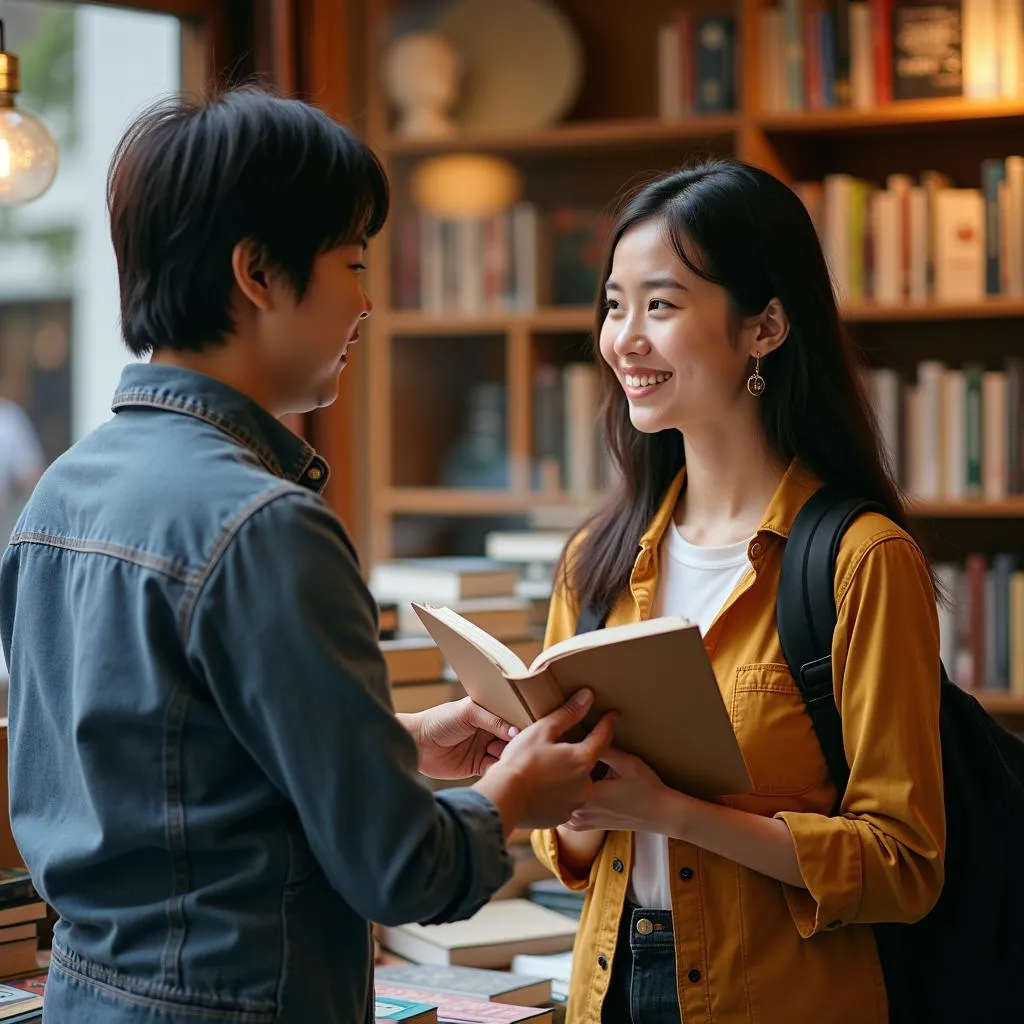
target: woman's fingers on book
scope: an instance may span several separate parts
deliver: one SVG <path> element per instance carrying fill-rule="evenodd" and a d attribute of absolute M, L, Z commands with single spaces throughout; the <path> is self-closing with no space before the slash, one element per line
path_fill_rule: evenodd
<path fill-rule="evenodd" d="M 629 779 L 642 777 L 655 774 L 643 760 L 611 745 L 603 754 L 601 759 L 609 767 L 616 777 Z"/>

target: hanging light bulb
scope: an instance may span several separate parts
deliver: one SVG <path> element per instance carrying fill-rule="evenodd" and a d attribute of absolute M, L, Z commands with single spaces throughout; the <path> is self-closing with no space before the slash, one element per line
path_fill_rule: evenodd
<path fill-rule="evenodd" d="M 3 21 L 0 19 L 0 205 L 12 205 L 30 202 L 43 194 L 51 185 L 56 174 L 59 156 L 57 146 L 47 128 L 37 117 L 16 108 L 14 99 L 20 88 L 18 57 L 5 51 Z"/>

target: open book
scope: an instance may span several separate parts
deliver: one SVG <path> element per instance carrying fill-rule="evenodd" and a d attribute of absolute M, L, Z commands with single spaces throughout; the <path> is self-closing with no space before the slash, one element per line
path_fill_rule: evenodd
<path fill-rule="evenodd" d="M 469 695 L 478 704 L 521 729 L 554 710 L 583 685 L 594 691 L 595 703 L 584 725 L 592 726 L 607 709 L 620 711 L 613 744 L 642 758 L 672 788 L 703 797 L 750 792 L 751 782 L 697 626 L 675 615 L 583 633 L 548 647 L 528 666 L 505 645 L 449 608 L 412 605 Z"/>

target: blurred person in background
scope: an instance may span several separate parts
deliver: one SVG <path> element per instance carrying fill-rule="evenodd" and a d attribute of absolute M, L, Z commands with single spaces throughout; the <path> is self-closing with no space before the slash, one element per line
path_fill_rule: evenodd
<path fill-rule="evenodd" d="M 6 380 L 0 375 L 0 547 L 6 547 L 20 509 L 42 474 L 46 464 L 42 447 L 37 433 L 27 413 L 10 395 Z M 0 676 L 5 675 L 0 662 Z"/>

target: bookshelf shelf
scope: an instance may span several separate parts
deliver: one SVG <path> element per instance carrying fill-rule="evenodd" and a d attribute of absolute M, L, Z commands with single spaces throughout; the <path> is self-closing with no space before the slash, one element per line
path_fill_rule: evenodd
<path fill-rule="evenodd" d="M 412 310 L 393 311 L 381 314 L 378 321 L 391 336 L 446 336 L 456 334 L 469 334 L 480 335 L 513 333 L 517 331 L 557 333 L 573 333 L 590 331 L 593 325 L 594 315 L 592 307 L 551 307 L 529 313 L 507 312 L 492 312 L 465 314 L 455 312 L 435 314 Z"/>
<path fill-rule="evenodd" d="M 572 154 L 583 155 L 596 151 L 643 145 L 658 147 L 669 146 L 676 142 L 726 138 L 738 132 L 741 122 L 737 115 L 694 117 L 685 121 L 667 122 L 652 118 L 573 122 L 535 131 L 465 134 L 442 139 L 425 140 L 388 135 L 376 147 L 395 157 L 421 156 L 462 151 L 507 152 L 523 154 L 567 151 Z"/>
<path fill-rule="evenodd" d="M 762 114 L 755 119 L 759 127 L 767 135 L 801 135 L 812 136 L 870 132 L 907 131 L 936 132 L 948 127 L 960 129 L 969 126 L 1010 130 L 1024 125 L 1024 102 L 1012 100 L 973 101 L 955 97 L 930 100 L 905 100 L 874 108 L 861 110 L 836 109 L 780 114 Z"/>
<path fill-rule="evenodd" d="M 594 322 L 593 310 L 590 306 L 542 308 L 530 313 L 489 312 L 470 314 L 451 313 L 433 314 L 415 310 L 392 311 L 375 314 L 375 318 L 391 335 L 430 336 L 461 334 L 504 334 L 519 329 L 529 332 L 567 333 L 590 332 Z M 845 306 L 842 311 L 843 319 L 849 323 L 873 323 L 1024 318 L 1024 298 L 993 297 L 980 303 L 951 303 L 933 302 L 884 305 L 861 303 Z"/>
<path fill-rule="evenodd" d="M 382 493 L 379 500 L 383 510 L 391 513 L 451 516 L 485 516 L 492 515 L 525 514 L 537 503 L 537 496 L 508 490 L 478 490 L 438 487 L 392 487 Z"/>
<path fill-rule="evenodd" d="M 859 303 L 843 307 L 843 319 L 850 323 L 867 322 L 934 321 L 1010 318 L 1024 317 L 1024 298 L 1014 297 L 993 297 L 979 303 L 946 303 L 935 301 L 894 305 L 881 305 L 870 303 Z"/>
<path fill-rule="evenodd" d="M 1024 717 L 1024 697 L 998 690 L 984 691 L 975 691 L 974 695 L 990 714 L 1011 717 Z"/>
<path fill-rule="evenodd" d="M 475 490 L 440 487 L 391 487 L 382 496 L 381 505 L 390 512 L 453 515 L 525 514 L 543 507 L 576 512 L 581 520 L 591 509 L 594 502 L 579 504 L 568 495 L 556 496 L 506 490 Z M 965 500 L 959 501 L 939 500 L 910 502 L 910 514 L 919 519 L 1024 519 L 1024 497 L 1012 497 L 1000 500 Z"/>
<path fill-rule="evenodd" d="M 910 511 L 916 518 L 929 519 L 1002 519 L 1020 518 L 1024 520 L 1024 497 L 1012 497 L 1000 500 L 926 501 L 911 502 Z"/>

